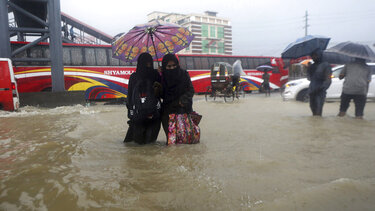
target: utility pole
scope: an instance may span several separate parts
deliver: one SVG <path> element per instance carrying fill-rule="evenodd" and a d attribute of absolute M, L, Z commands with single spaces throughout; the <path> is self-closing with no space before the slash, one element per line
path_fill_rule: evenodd
<path fill-rule="evenodd" d="M 309 28 L 308 21 L 308 11 L 306 11 L 305 14 L 305 27 L 304 25 L 305 32 L 305 36 L 309 35 L 308 34 L 308 26 Z"/>

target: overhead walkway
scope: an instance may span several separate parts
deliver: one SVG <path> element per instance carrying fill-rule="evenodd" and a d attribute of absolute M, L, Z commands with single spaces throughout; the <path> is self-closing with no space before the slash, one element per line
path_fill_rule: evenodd
<path fill-rule="evenodd" d="M 69 43 L 92 44 L 110 44 L 113 38 L 112 36 L 105 33 L 87 24 L 86 24 L 79 20 L 63 12 L 61 12 L 61 18 L 63 25 L 63 29 L 67 30 L 68 31 L 63 31 L 64 36 L 63 41 Z M 73 40 L 72 37 L 72 31 L 73 33 Z"/>

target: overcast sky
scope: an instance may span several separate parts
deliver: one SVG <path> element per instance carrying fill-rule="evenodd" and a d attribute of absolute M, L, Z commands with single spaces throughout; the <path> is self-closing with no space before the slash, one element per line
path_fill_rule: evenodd
<path fill-rule="evenodd" d="M 167 0 L 141 0 L 137 1 L 127 0 L 61 0 L 61 10 L 66 13 L 104 32 L 113 36 L 121 32 L 128 32 L 134 25 L 147 22 L 147 14 L 155 11 L 180 13 L 184 14 L 201 13 L 208 10 L 218 12 L 217 16 L 230 19 L 232 27 L 233 41 L 233 55 L 252 55 L 279 56 L 285 47 L 296 39 L 305 35 L 305 12 L 308 11 L 308 34 L 315 35 L 323 35 L 331 38 L 330 46 L 341 42 L 348 41 L 359 42 L 371 45 L 375 45 L 375 0 L 312 0 L 308 1 L 300 0 L 191 0 L 187 1 Z"/>

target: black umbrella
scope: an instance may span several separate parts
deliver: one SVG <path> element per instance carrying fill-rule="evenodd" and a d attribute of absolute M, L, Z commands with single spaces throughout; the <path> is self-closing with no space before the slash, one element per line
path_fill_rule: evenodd
<path fill-rule="evenodd" d="M 327 50 L 323 52 L 323 56 L 322 60 L 327 62 L 331 64 L 346 64 L 354 61 L 354 58 L 352 57 L 341 54 L 334 52 L 328 52 Z"/>
<path fill-rule="evenodd" d="M 294 59 L 309 55 L 315 50 L 319 48 L 322 50 L 325 50 L 327 46 L 330 39 L 330 38 L 322 36 L 318 36 L 308 35 L 306 36 L 298 39 L 294 42 L 289 44 L 282 53 L 282 58 L 285 59 Z"/>
<path fill-rule="evenodd" d="M 351 57 L 357 58 L 361 58 L 366 60 L 375 61 L 375 54 L 371 49 L 369 46 L 357 43 L 354 43 L 349 41 L 347 42 L 340 43 L 335 46 L 331 47 L 332 48 L 327 49 L 327 52 L 333 52 Z"/>

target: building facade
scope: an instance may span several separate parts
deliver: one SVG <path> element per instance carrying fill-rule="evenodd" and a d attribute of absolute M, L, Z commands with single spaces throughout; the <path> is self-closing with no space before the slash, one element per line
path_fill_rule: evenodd
<path fill-rule="evenodd" d="M 187 28 L 196 36 L 188 48 L 182 50 L 178 53 L 191 54 L 204 54 L 227 55 L 232 55 L 232 28 L 229 19 L 217 17 L 217 12 L 206 11 L 204 14 L 192 14 L 184 15 L 186 14 L 169 13 L 153 11 L 155 12 L 148 14 L 148 21 L 150 22 L 154 20 L 161 20 L 167 22 L 175 23 Z"/>

